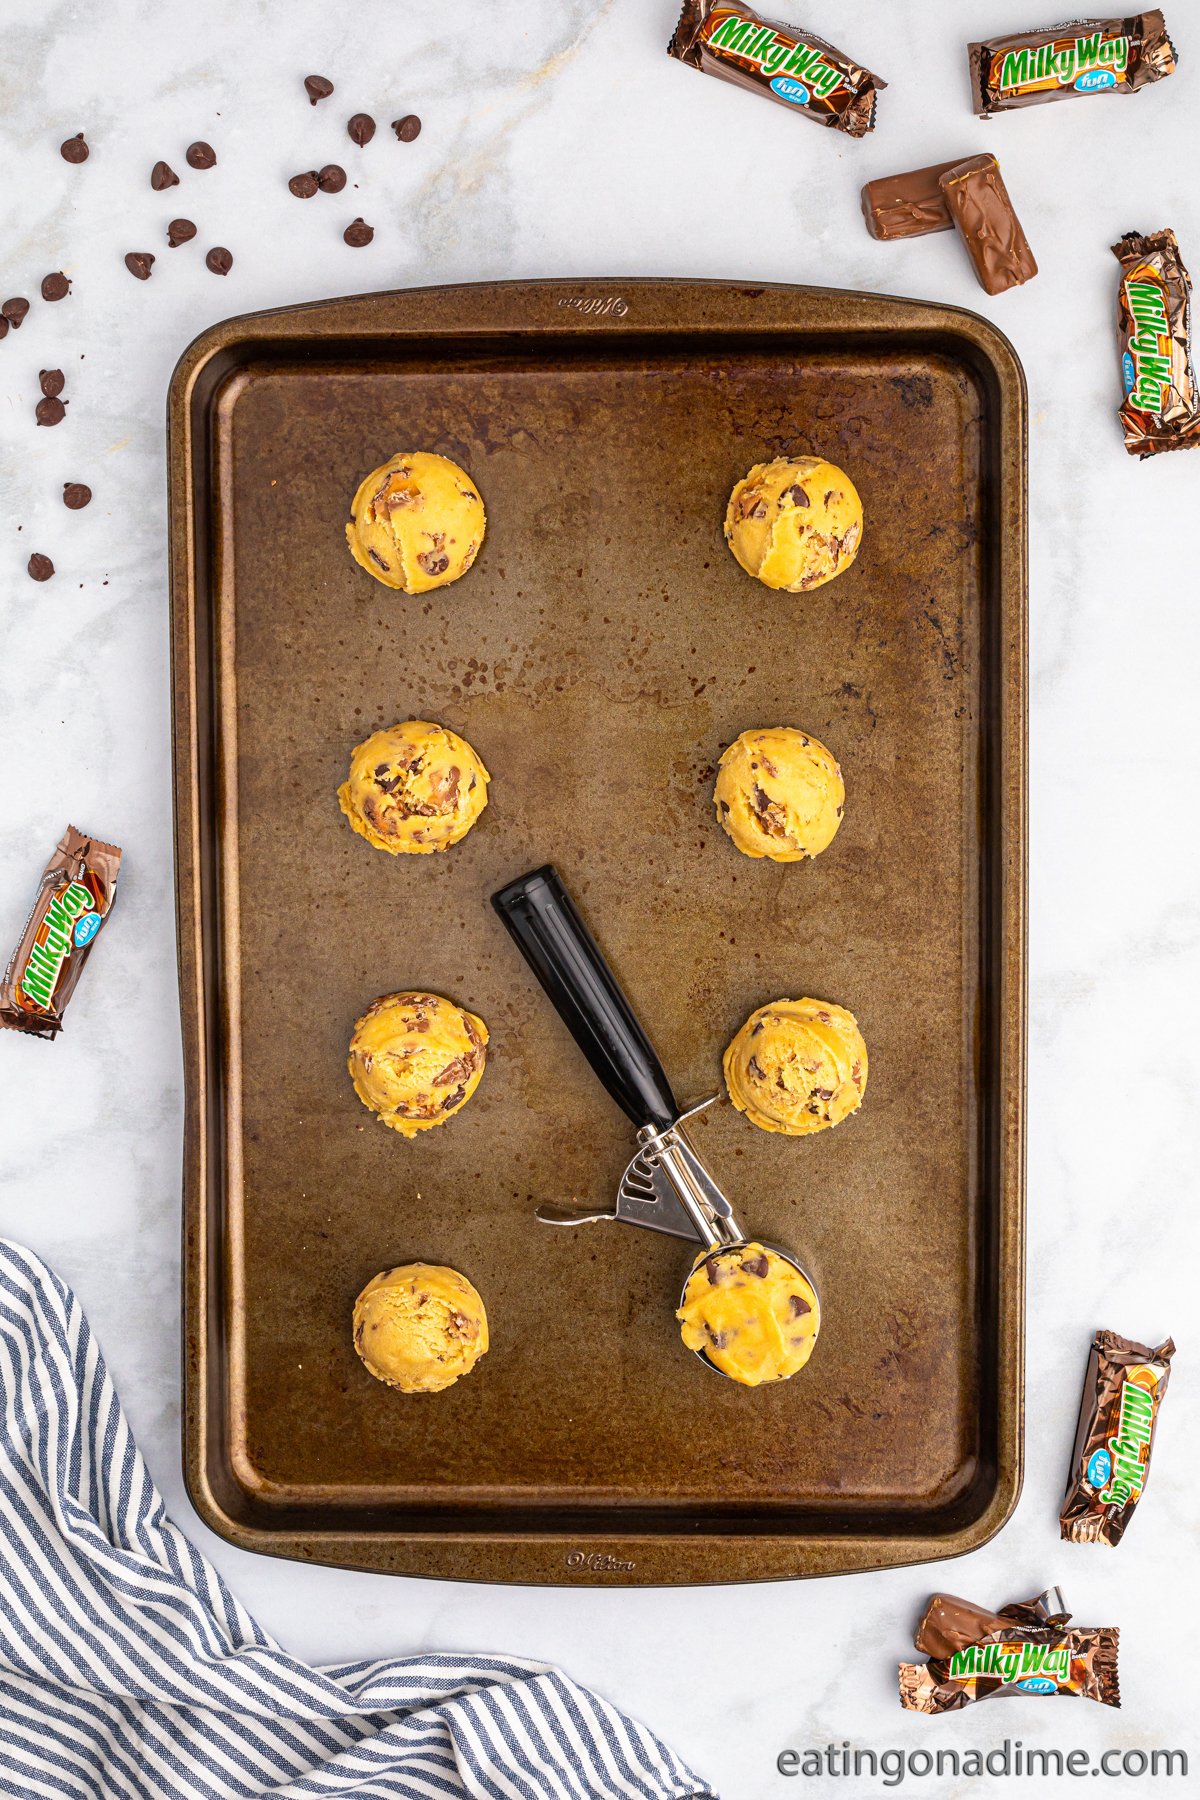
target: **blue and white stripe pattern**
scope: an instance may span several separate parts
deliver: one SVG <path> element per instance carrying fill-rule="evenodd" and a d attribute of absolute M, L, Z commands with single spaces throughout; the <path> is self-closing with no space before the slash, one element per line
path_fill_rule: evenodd
<path fill-rule="evenodd" d="M 170 1519 L 137 1449 L 102 1358 L 75 1296 L 37 1257 L 0 1239 L 0 1794 L 32 1800 L 225 1800 L 235 1796 L 356 1796 L 358 1800 L 610 1800 L 716 1799 L 652 1734 L 552 1668 L 507 1657 L 433 1655 L 309 1669 L 274 1644 Z"/>

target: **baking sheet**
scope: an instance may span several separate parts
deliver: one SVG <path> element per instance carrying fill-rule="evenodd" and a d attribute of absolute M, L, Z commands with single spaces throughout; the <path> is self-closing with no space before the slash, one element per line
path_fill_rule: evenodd
<path fill-rule="evenodd" d="M 186 1472 L 206 1522 L 243 1547 L 353 1566 L 494 1580 L 680 1583 L 822 1573 L 947 1556 L 982 1543 L 1012 1510 L 1020 1483 L 1023 1187 L 1025 388 L 1012 348 L 982 319 L 947 308 L 830 291 L 669 281 L 507 284 L 379 295 L 226 322 L 193 344 L 174 375 L 170 415 L 179 933 L 188 1098 L 185 1198 Z M 682 1349 L 672 1314 L 687 1247 L 632 1228 L 550 1231 L 532 1219 L 537 1200 L 608 1200 L 632 1140 L 490 910 L 493 889 L 539 862 L 555 862 L 648 1027 L 681 1102 L 714 1090 L 723 1046 L 750 1009 L 780 995 L 831 998 L 857 1013 L 872 1059 L 864 1109 L 834 1132 L 796 1141 L 756 1132 L 725 1103 L 696 1126 L 696 1143 L 755 1232 L 795 1246 L 823 1294 L 822 1340 L 801 1378 L 753 1394 L 716 1380 Z M 492 1034 L 487 1074 L 469 1106 L 446 1128 L 407 1143 L 377 1125 L 354 1096 L 343 1066 L 352 1022 L 375 995 L 411 985 L 442 992 L 484 1016 Z M 409 716 L 437 718 L 471 740 L 494 776 L 482 823 L 446 857 L 387 859 L 350 834 L 333 798 L 354 743 Z M 489 531 L 475 568 L 459 584 L 413 600 L 391 594 L 353 566 L 342 537 L 350 497 L 365 471 L 410 446 L 460 459 L 485 495 Z M 865 541 L 853 569 L 808 597 L 773 594 L 740 572 L 720 537 L 727 491 L 755 460 L 817 450 L 849 470 L 865 501 Z M 799 868 L 749 862 L 715 826 L 710 789 L 719 752 L 743 728 L 796 723 L 831 745 L 846 773 L 846 820 L 829 851 Z M 352 1298 L 376 1270 L 415 1258 L 453 1263 L 485 1294 L 494 1345 L 476 1373 L 441 1396 L 405 1400 L 374 1383 L 353 1354 Z"/>

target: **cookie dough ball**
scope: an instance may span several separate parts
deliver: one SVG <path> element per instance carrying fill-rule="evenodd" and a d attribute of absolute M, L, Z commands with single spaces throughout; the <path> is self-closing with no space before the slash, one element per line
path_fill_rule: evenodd
<path fill-rule="evenodd" d="M 488 1324 L 483 1301 L 474 1286 L 453 1268 L 416 1262 L 377 1275 L 359 1294 L 353 1312 L 354 1346 L 370 1374 L 403 1393 L 432 1393 L 442 1391 L 472 1370 L 489 1348 Z"/>
<path fill-rule="evenodd" d="M 472 746 L 447 728 L 425 721 L 411 720 L 374 734 L 353 751 L 348 778 L 338 790 L 338 803 L 355 831 L 375 847 L 393 854 L 410 853 L 424 854 L 447 849 L 465 836 L 487 805 L 488 772 Z"/>
<path fill-rule="evenodd" d="M 441 996 L 417 992 L 400 992 L 377 998 L 356 1024 L 350 1045 L 348 1068 L 357 1095 L 386 1125 L 408 1138 L 445 1122 L 465 1105 L 479 1084 L 485 1066 L 488 1031 L 483 1021 Z"/>
<path fill-rule="evenodd" d="M 749 857 L 787 863 L 814 857 L 829 845 L 841 824 L 845 793 L 840 765 L 822 742 L 790 726 L 744 731 L 721 757 L 713 795 L 719 821 L 736 847 Z"/>
<path fill-rule="evenodd" d="M 860 545 L 863 526 L 862 502 L 851 480 L 840 468 L 816 456 L 759 463 L 732 489 L 723 533 L 741 568 L 772 588 L 801 593 L 821 585 L 851 565 Z"/>
<path fill-rule="evenodd" d="M 722 1065 L 731 1102 L 755 1125 L 767 1131 L 804 1136 L 837 1124 L 860 1106 L 868 1077 L 867 1049 L 853 1014 L 829 1002 L 807 998 L 796 1001 L 781 999 L 760 1008 L 747 1019 L 726 1050 Z"/>
<path fill-rule="evenodd" d="M 346 533 L 353 559 L 384 585 L 409 594 L 417 594 L 451 583 L 471 568 L 486 529 L 482 498 L 468 475 L 455 462 L 432 452 L 399 453 L 364 479 L 354 497 Z"/>
<path fill-rule="evenodd" d="M 815 1290 L 801 1271 L 780 1254 L 756 1242 L 705 1253 L 694 1266 L 677 1313 L 685 1346 L 701 1353 L 721 1372 L 747 1387 L 789 1378 L 803 1368 L 811 1356 L 820 1326 L 819 1306 Z"/>

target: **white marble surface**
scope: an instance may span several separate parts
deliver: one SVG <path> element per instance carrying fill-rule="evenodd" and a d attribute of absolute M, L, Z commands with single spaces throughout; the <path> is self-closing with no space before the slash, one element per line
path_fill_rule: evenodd
<path fill-rule="evenodd" d="M 39 1250 L 77 1287 L 100 1335 L 142 1445 L 172 1507 L 272 1631 L 310 1660 L 438 1646 L 500 1647 L 559 1661 L 655 1726 L 734 1800 L 792 1792 L 877 1794 L 884 1781 L 783 1780 L 774 1761 L 785 1746 L 1039 1745 L 1190 1749 L 1195 1772 L 1197 1577 L 1196 1167 L 1200 1152 L 1200 855 L 1197 851 L 1200 453 L 1140 465 L 1126 457 L 1116 427 L 1112 241 L 1124 230 L 1174 224 L 1197 265 L 1200 38 L 1189 0 L 1167 6 L 1184 51 L 1180 75 L 1136 100 L 1065 104 L 982 125 L 968 111 L 962 47 L 976 26 L 1033 24 L 1039 6 L 806 0 L 801 15 L 891 79 L 875 138 L 855 144 L 686 70 L 664 56 L 673 0 L 345 0 L 203 0 L 189 7 L 52 0 L 8 11 L 0 86 L 0 287 L 35 297 L 27 324 L 0 345 L 0 933 L 7 953 L 42 858 L 69 816 L 126 847 L 120 914 L 55 1046 L 0 1036 L 0 1229 Z M 172 907 L 163 400 L 173 361 L 194 333 L 221 315 L 358 289 L 541 274 L 673 274 L 812 282 L 905 293 L 977 307 L 1010 334 L 1028 370 L 1032 418 L 1032 852 L 1028 1475 L 1019 1511 L 998 1540 L 962 1565 L 807 1584 L 660 1592 L 502 1590 L 293 1567 L 236 1552 L 201 1529 L 182 1491 L 179 1456 L 178 1245 L 181 1092 Z M 1123 1626 L 1125 1711 L 1023 1702 L 932 1724 L 899 1713 L 892 1683 L 914 1610 L 938 1581 L 993 1601 L 1063 1582 L 1081 1619 Z M 1149 1499 L 1118 1554 L 1059 1545 L 1055 1515 L 1088 1334 L 1096 1324 L 1183 1341 Z M 1035 283 L 993 301 L 980 293 L 954 236 L 880 246 L 863 232 L 856 195 L 863 178 L 988 147 L 997 151 L 1042 267 Z M 302 205 L 286 193 L 286 176 L 330 158 L 343 161 L 360 188 Z M 33 429 L 38 368 L 57 364 L 68 373 L 69 419 L 55 431 Z M 364 107 L 384 128 L 361 154 L 342 135 L 346 114 Z M 43 273 L 61 266 L 75 281 L 71 299 L 52 308 L 35 299 Z M 180 212 L 201 223 L 198 243 L 168 252 L 162 227 Z M 378 227 L 370 250 L 344 249 L 339 229 L 359 211 Z M 298 82 L 316 69 L 338 83 L 333 101 L 310 111 Z M 385 122 L 411 109 L 426 121 L 417 144 L 397 147 Z M 61 162 L 58 141 L 85 127 L 94 152 L 82 169 Z M 214 172 L 186 172 L 182 151 L 197 136 L 219 149 Z M 121 265 L 128 248 L 157 250 L 153 280 L 138 285 Z M 184 173 L 183 186 L 155 196 L 146 176 L 159 155 Z M 64 479 L 90 482 L 94 504 L 70 515 L 58 499 Z M 23 572 L 31 549 L 51 553 L 59 575 L 39 588 Z M 224 242 L 237 258 L 225 282 L 205 272 L 202 251 Z M 937 1796 L 996 1784 L 907 1781 Z M 1135 1792 L 1174 1792 L 1187 1782 L 1142 1779 Z"/>

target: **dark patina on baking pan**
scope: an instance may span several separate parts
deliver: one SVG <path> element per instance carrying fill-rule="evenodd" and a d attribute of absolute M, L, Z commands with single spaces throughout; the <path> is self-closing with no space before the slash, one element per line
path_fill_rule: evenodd
<path fill-rule="evenodd" d="M 1007 1519 L 1019 1492 L 1022 1436 L 1026 409 L 1022 371 L 1008 343 L 982 319 L 954 309 L 846 292 L 684 281 L 510 283 L 376 295 L 234 320 L 205 333 L 178 364 L 170 399 L 178 919 L 186 1061 L 186 1473 L 193 1501 L 211 1527 L 245 1548 L 371 1569 L 507 1581 L 665 1583 L 821 1574 L 943 1557 L 979 1546 Z M 721 1049 L 750 1009 L 778 995 L 826 997 L 853 1008 L 872 1054 L 865 1107 L 835 1131 L 798 1142 L 757 1132 L 725 1103 L 696 1130 L 701 1152 L 760 1234 L 795 1246 L 818 1280 L 826 1316 L 813 1363 L 795 1381 L 752 1393 L 715 1380 L 681 1347 L 671 1312 L 688 1253 L 678 1241 L 615 1225 L 560 1232 L 534 1223 L 536 1200 L 610 1200 L 632 1139 L 490 910 L 493 889 L 544 860 L 556 863 L 652 1035 L 681 1101 L 715 1089 Z M 343 1064 L 353 1020 L 374 995 L 411 985 L 443 992 L 485 1016 L 493 1037 L 481 1089 L 449 1126 L 408 1144 L 375 1123 L 353 1095 Z M 437 718 L 470 738 L 494 776 L 481 824 L 449 855 L 388 859 L 349 833 L 333 798 L 354 743 L 406 716 Z M 401 448 L 435 448 L 463 462 L 486 497 L 488 536 L 466 579 L 415 601 L 391 594 L 352 565 L 342 534 L 361 475 Z M 773 594 L 740 572 L 721 539 L 726 494 L 755 460 L 817 450 L 849 469 L 866 503 L 864 546 L 850 571 L 808 597 Z M 710 787 L 720 749 L 745 727 L 783 722 L 811 729 L 840 756 L 848 786 L 845 824 L 811 866 L 746 861 L 714 826 Z M 369 1378 L 350 1344 L 350 1303 L 377 1269 L 410 1259 L 448 1261 L 486 1296 L 494 1346 L 475 1374 L 440 1396 L 403 1399 Z"/>

